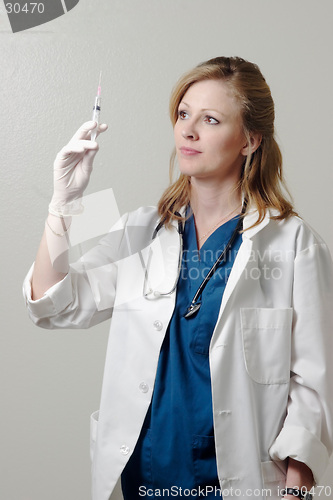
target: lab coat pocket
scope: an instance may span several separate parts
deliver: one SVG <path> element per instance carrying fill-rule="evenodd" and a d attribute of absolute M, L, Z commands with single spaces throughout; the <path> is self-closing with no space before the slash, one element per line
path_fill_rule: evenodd
<path fill-rule="evenodd" d="M 93 413 L 92 414 L 90 418 L 90 456 L 92 462 L 93 460 L 95 447 L 97 434 L 99 415 L 99 410 L 98 410 Z"/>
<path fill-rule="evenodd" d="M 272 461 L 261 462 L 261 466 L 264 492 L 267 499 L 274 500 L 280 500 L 281 496 L 281 491 L 285 488 L 286 478 L 286 469 L 285 462 L 281 462 L 277 463 Z"/>
<path fill-rule="evenodd" d="M 262 384 L 284 384 L 289 382 L 290 374 L 291 338 L 293 308 L 241 308 L 241 326 L 243 342 L 243 349 L 246 369 L 250 377 L 256 382 Z"/>

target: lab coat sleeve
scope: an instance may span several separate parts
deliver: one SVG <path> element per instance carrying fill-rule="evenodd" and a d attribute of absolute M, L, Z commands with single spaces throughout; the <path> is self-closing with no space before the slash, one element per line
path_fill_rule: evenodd
<path fill-rule="evenodd" d="M 30 318 L 38 326 L 49 329 L 58 328 L 88 328 L 111 317 L 114 303 L 117 278 L 117 263 L 121 258 L 121 249 L 123 245 L 124 235 L 126 228 L 126 216 L 124 216 L 110 232 L 101 240 L 97 246 L 85 254 L 79 261 L 72 265 L 64 279 L 47 290 L 43 297 L 37 300 L 31 300 L 31 280 L 33 269 L 33 265 L 23 283 L 23 293 Z"/>
<path fill-rule="evenodd" d="M 316 243 L 301 251 L 295 258 L 293 297 L 294 316 L 293 322 L 290 390 L 286 417 L 282 429 L 270 449 L 270 454 L 273 460 L 283 460 L 288 456 L 306 464 L 313 472 L 314 479 L 317 485 L 324 473 L 332 453 L 333 427 L 333 365 L 332 361 L 333 343 L 333 266 L 331 256 L 326 244 Z"/>

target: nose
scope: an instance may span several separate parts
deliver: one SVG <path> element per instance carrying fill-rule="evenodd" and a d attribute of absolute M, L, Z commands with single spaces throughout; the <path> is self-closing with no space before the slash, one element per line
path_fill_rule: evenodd
<path fill-rule="evenodd" d="M 189 121 L 186 121 L 186 123 L 183 123 L 182 136 L 183 138 L 191 140 L 197 140 L 198 138 L 198 134 L 195 128 L 194 124 Z"/>

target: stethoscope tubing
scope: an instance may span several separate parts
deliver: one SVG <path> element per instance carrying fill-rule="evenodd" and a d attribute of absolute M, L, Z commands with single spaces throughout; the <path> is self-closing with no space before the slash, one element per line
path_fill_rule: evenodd
<path fill-rule="evenodd" d="M 216 260 L 199 286 L 184 316 L 185 318 L 189 318 L 195 314 L 199 310 L 201 306 L 201 302 L 198 302 L 198 300 L 209 281 L 211 279 L 220 263 L 223 261 L 225 262 L 227 254 L 234 242 L 239 232 L 242 228 L 243 221 L 242 216 L 244 214 L 246 207 L 243 205 L 241 216 L 227 244 L 224 248 L 223 251 Z"/>
<path fill-rule="evenodd" d="M 215 272 L 221 262 L 226 260 L 226 257 L 237 236 L 242 228 L 243 222 L 243 216 L 246 210 L 246 202 L 244 202 L 239 220 L 228 242 L 222 252 L 212 266 L 196 291 L 191 302 L 184 315 L 185 318 L 190 318 L 201 308 L 200 296 Z M 149 289 L 148 293 L 144 293 L 144 297 L 148 299 L 148 295 L 153 294 L 155 298 L 162 296 L 170 295 L 176 290 L 180 275 L 183 253 L 183 222 L 178 219 L 178 231 L 180 239 L 180 247 L 178 267 L 178 275 L 174 285 L 170 292 L 160 292 Z M 165 223 L 165 219 L 162 219 L 155 228 L 152 237 L 153 241 Z M 148 272 L 146 267 L 145 276 L 145 281 L 148 281 Z M 174 214 L 180 217 L 182 216 L 177 212 Z M 148 261 L 151 260 L 149 256 Z"/>

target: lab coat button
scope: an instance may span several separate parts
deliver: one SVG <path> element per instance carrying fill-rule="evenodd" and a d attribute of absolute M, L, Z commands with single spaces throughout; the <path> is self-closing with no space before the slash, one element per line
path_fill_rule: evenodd
<path fill-rule="evenodd" d="M 128 446 L 124 445 L 123 444 L 120 448 L 120 452 L 124 455 L 127 455 L 128 454 L 130 450 Z"/>
<path fill-rule="evenodd" d="M 156 330 L 158 331 L 162 330 L 163 326 L 162 322 L 158 320 L 154 321 L 153 325 L 155 329 Z"/>
<path fill-rule="evenodd" d="M 139 388 L 140 389 L 142 393 L 147 393 L 149 389 L 149 387 L 145 382 L 141 382 L 143 383 L 140 383 Z"/>

